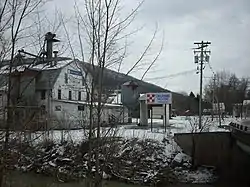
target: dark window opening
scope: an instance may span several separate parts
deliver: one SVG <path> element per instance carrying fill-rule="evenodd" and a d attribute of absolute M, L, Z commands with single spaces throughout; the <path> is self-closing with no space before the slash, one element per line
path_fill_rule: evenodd
<path fill-rule="evenodd" d="M 68 81 L 68 75 L 69 74 L 65 73 L 65 82 L 67 85 Z"/>
<path fill-rule="evenodd" d="M 42 90 L 41 93 L 41 100 L 45 100 L 46 96 L 46 90 Z"/>
<path fill-rule="evenodd" d="M 81 101 L 81 91 L 79 91 L 78 94 L 78 100 Z"/>
<path fill-rule="evenodd" d="M 84 105 L 78 105 L 78 111 L 84 111 Z"/>
<path fill-rule="evenodd" d="M 89 92 L 87 92 L 86 100 L 89 101 L 90 100 L 89 96 Z"/>
<path fill-rule="evenodd" d="M 85 81 L 83 77 L 82 78 L 82 86 L 86 85 L 85 84 Z"/>
<path fill-rule="evenodd" d="M 61 91 L 62 90 L 58 89 L 58 99 L 61 99 Z"/>
<path fill-rule="evenodd" d="M 69 91 L 69 100 L 72 100 L 72 91 Z"/>

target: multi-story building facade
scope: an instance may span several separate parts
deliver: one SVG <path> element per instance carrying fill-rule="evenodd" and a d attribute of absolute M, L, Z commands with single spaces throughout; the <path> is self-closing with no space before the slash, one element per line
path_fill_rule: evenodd
<path fill-rule="evenodd" d="M 42 57 L 32 58 L 27 58 L 20 54 L 25 52 L 21 50 L 19 55 L 16 56 L 12 64 L 11 69 L 7 60 L 0 69 L 1 75 L 6 77 L 11 76 L 11 86 L 8 86 L 7 81 L 3 88 L 10 88 L 10 102 L 8 108 L 10 112 L 12 109 L 12 119 L 15 124 L 28 124 L 29 120 L 32 121 L 46 122 L 46 128 L 79 128 L 88 124 L 89 118 L 89 105 L 92 76 L 84 67 L 84 63 L 78 60 L 72 60 L 68 58 L 58 57 L 56 51 L 54 57 L 50 54 L 46 54 L 46 59 Z M 116 119 L 116 122 L 127 122 L 127 117 L 126 110 L 123 106 L 116 104 L 107 104 L 103 104 L 102 121 L 103 122 L 109 123 L 112 116 Z M 7 107 L 7 101 L 6 97 L 7 91 L 1 91 L 0 97 L 2 108 Z M 49 43 L 55 41 L 52 36 L 49 41 L 47 38 L 47 48 L 52 45 Z M 52 53 L 53 49 L 47 49 L 47 53 Z"/>

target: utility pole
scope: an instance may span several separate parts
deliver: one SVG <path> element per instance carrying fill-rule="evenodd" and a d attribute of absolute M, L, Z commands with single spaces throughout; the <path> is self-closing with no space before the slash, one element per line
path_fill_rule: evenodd
<path fill-rule="evenodd" d="M 200 71 L 200 89 L 199 106 L 199 129 L 203 128 L 202 127 L 202 95 L 203 77 L 203 69 L 205 68 L 204 63 L 209 61 L 209 57 L 208 54 L 212 53 L 208 50 L 205 49 L 212 43 L 207 41 L 207 42 L 202 41 L 200 42 L 194 42 L 195 45 L 198 45 L 198 47 L 194 49 L 195 59 L 195 63 L 197 63 L 199 67 L 196 69 Z M 196 55 L 198 52 L 200 55 L 201 56 Z M 205 56 L 205 60 L 204 58 Z"/>
<path fill-rule="evenodd" d="M 214 108 L 215 94 L 215 85 L 216 75 L 214 75 L 213 78 L 213 87 L 212 100 L 212 122 L 214 118 Z"/>

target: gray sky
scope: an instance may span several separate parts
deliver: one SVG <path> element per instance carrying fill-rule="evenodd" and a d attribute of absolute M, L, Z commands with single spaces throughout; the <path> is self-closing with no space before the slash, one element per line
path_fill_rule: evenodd
<path fill-rule="evenodd" d="M 195 0 L 146 0 L 135 20 L 130 27 L 130 29 L 137 28 L 144 26 L 138 33 L 131 38 L 133 42 L 128 50 L 129 54 L 123 66 L 123 71 L 130 66 L 131 62 L 137 59 L 152 36 L 157 22 L 158 30 L 157 36 L 150 54 L 157 53 L 161 44 L 161 39 L 164 32 L 164 49 L 159 59 L 155 65 L 145 78 L 151 82 L 174 91 L 198 92 L 199 88 L 199 75 L 194 72 L 185 75 L 181 75 L 170 78 L 151 80 L 149 79 L 155 77 L 166 76 L 197 68 L 193 61 L 193 53 L 192 48 L 196 46 L 192 43 L 195 41 L 207 40 L 212 42 L 210 48 L 212 52 L 210 60 L 211 65 L 214 71 L 228 70 L 235 73 L 239 76 L 246 76 L 250 77 L 250 64 L 249 60 L 250 50 L 250 37 L 249 33 L 250 29 L 250 0 L 211 0 L 207 1 Z M 68 16 L 73 13 L 73 1 L 65 0 L 58 0 L 50 2 L 50 7 L 56 6 L 64 12 Z M 129 12 L 135 7 L 138 0 L 121 0 L 124 4 L 123 8 L 123 12 Z M 212 72 L 207 64 L 204 77 L 212 76 Z M 132 73 L 133 76 L 140 78 L 143 70 L 139 70 Z M 149 55 L 146 59 L 144 63 L 149 63 L 153 56 Z M 203 81 L 207 83 L 207 78 Z"/>

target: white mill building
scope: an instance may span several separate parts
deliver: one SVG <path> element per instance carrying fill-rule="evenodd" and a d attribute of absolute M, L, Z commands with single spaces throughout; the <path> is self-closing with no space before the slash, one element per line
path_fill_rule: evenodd
<path fill-rule="evenodd" d="M 24 54 L 29 55 L 31 54 L 20 50 L 19 54 L 15 57 L 12 69 L 10 73 L 9 61 L 3 61 L 3 65 L 0 69 L 1 76 L 5 77 L 11 73 L 11 80 L 12 84 L 11 89 L 11 107 L 16 109 L 13 112 L 13 121 L 16 126 L 23 126 L 20 124 L 30 125 L 32 129 L 39 129 L 44 128 L 44 124 L 46 124 L 46 128 L 64 128 L 79 128 L 88 125 L 89 117 L 89 105 L 90 98 L 89 91 L 92 79 L 92 75 L 84 67 L 84 63 L 78 60 L 72 60 L 68 58 L 61 57 L 57 57 L 57 52 L 55 52 L 53 57 L 53 42 L 59 41 L 54 38 L 56 34 L 48 33 L 46 35 L 47 48 L 45 53 L 39 56 L 32 58 L 27 58 Z M 120 104 L 107 103 L 108 101 L 103 104 L 101 119 L 102 124 L 119 123 L 126 123 L 128 120 L 128 114 L 127 109 Z M 1 84 L 2 88 L 0 90 L 0 107 L 2 108 L 6 107 L 6 84 Z M 4 118 L 3 114 L 1 117 Z"/>

